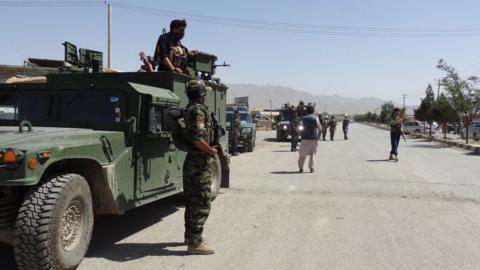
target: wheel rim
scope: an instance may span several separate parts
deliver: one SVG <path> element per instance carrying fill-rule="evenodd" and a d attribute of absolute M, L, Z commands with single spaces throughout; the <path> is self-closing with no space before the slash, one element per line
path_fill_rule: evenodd
<path fill-rule="evenodd" d="M 73 200 L 66 209 L 62 219 L 61 236 L 61 244 L 62 248 L 66 251 L 70 251 L 76 248 L 79 243 L 81 239 L 81 235 L 83 228 L 83 208 L 81 202 L 77 200 Z"/>

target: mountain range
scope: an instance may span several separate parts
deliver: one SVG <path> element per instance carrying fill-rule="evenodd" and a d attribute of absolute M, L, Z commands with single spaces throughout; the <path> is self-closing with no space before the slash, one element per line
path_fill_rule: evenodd
<path fill-rule="evenodd" d="M 233 103 L 235 97 L 249 96 L 249 105 L 251 109 L 261 110 L 270 108 L 270 101 L 272 110 L 280 107 L 287 103 L 293 105 L 297 105 L 299 101 L 310 102 L 316 104 L 316 110 L 319 112 L 325 112 L 339 114 L 348 113 L 346 114 L 366 113 L 364 112 L 379 110 L 381 106 L 385 101 L 379 98 L 372 97 L 352 98 L 335 95 L 316 95 L 303 91 L 287 87 L 271 85 L 237 84 L 228 84 L 227 99 L 229 103 Z"/>

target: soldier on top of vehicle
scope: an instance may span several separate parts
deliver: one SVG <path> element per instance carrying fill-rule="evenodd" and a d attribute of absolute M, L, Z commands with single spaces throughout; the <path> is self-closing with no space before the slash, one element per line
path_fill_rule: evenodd
<path fill-rule="evenodd" d="M 189 59 L 195 57 L 199 52 L 195 50 L 189 51 L 181 42 L 185 34 L 187 23 L 185 20 L 173 20 L 170 24 L 170 31 L 161 35 L 158 40 L 156 46 L 154 56 L 154 63 L 158 66 L 158 70 L 166 70 L 181 73 L 185 73 L 187 69 Z"/>

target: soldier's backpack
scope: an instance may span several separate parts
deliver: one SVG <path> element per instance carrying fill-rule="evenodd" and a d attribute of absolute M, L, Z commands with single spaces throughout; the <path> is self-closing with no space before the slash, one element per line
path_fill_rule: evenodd
<path fill-rule="evenodd" d="M 176 108 L 171 108 L 168 113 L 169 117 L 168 118 L 168 125 L 171 129 L 173 142 L 176 148 L 182 151 L 188 152 L 192 150 L 193 146 L 191 142 L 188 137 L 189 135 L 186 125 L 185 118 L 185 110 Z"/>

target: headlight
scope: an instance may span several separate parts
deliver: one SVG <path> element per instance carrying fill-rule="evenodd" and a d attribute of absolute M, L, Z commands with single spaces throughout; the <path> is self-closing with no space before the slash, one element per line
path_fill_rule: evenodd
<path fill-rule="evenodd" d="M 285 125 L 283 127 L 284 130 L 287 130 L 288 127 Z"/>
<path fill-rule="evenodd" d="M 304 129 L 303 125 L 300 125 L 299 128 L 300 131 L 303 131 Z"/>
<path fill-rule="evenodd" d="M 247 134 L 251 133 L 252 132 L 252 128 L 243 128 L 242 131 L 242 133 Z"/>

